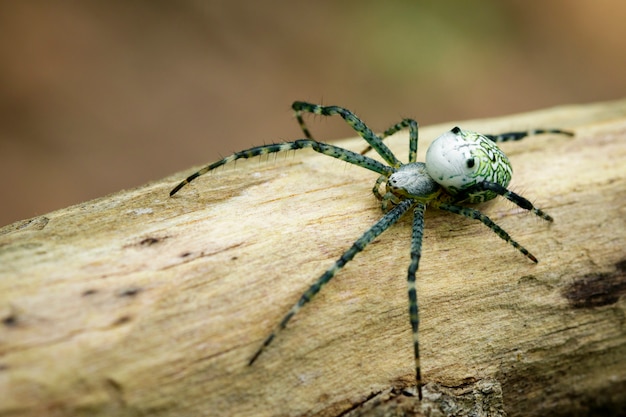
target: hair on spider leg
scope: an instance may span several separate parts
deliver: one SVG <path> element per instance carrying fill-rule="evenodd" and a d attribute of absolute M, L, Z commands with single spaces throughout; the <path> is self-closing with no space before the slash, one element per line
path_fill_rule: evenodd
<path fill-rule="evenodd" d="M 424 162 L 417 162 L 418 136 L 418 124 L 415 120 L 406 118 L 394 124 L 379 136 L 348 109 L 337 106 L 322 106 L 296 100 L 292 105 L 296 119 L 306 138 L 259 146 L 236 152 L 197 171 L 182 181 L 169 193 L 171 197 L 187 184 L 202 175 L 225 164 L 254 157 L 309 148 L 319 153 L 374 172 L 379 176 L 371 191 L 380 202 L 383 215 L 372 225 L 322 274 L 310 286 L 296 301 L 253 354 L 248 364 L 253 365 L 298 312 L 349 262 L 379 236 L 406 215 L 412 213 L 412 230 L 407 277 L 408 313 L 414 349 L 415 388 L 420 401 L 422 397 L 421 363 L 419 344 L 419 308 L 416 281 L 424 230 L 424 212 L 430 207 L 480 222 L 495 234 L 535 264 L 538 259 L 484 213 L 466 204 L 481 203 L 501 197 L 549 222 L 553 219 L 526 198 L 507 189 L 512 176 L 510 160 L 495 143 L 510 140 L 520 140 L 532 133 L 546 133 L 573 136 L 572 132 L 556 129 L 536 129 L 523 132 L 510 132 L 497 135 L 486 135 L 455 127 L 439 136 L 428 147 Z M 314 140 L 303 118 L 304 113 L 322 116 L 340 116 L 368 145 L 368 149 L 360 153 Z M 384 139 L 404 129 L 409 129 L 408 163 L 401 162 L 384 143 Z M 384 163 L 364 155 L 370 149 L 376 152 Z"/>

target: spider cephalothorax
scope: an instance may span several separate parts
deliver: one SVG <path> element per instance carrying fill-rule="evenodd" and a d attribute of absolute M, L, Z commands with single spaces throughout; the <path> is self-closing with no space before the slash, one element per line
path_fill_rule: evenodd
<path fill-rule="evenodd" d="M 292 106 L 306 139 L 261 146 L 237 152 L 194 173 L 180 183 L 170 192 L 170 197 L 195 178 L 229 162 L 282 151 L 310 148 L 318 152 L 370 170 L 379 174 L 372 191 L 380 201 L 384 214 L 381 219 L 368 230 L 325 272 L 305 291 L 250 359 L 250 366 L 296 313 L 320 291 L 321 287 L 331 280 L 338 271 L 368 244 L 400 219 L 409 210 L 413 211 L 412 239 L 408 275 L 409 316 L 413 334 L 417 390 L 422 399 L 418 332 L 419 318 L 415 276 L 419 263 L 424 225 L 423 215 L 427 205 L 480 221 L 532 261 L 537 262 L 536 257 L 510 237 L 503 229 L 479 211 L 463 204 L 483 202 L 501 196 L 548 221 L 552 218 L 523 197 L 506 189 L 513 173 L 508 157 L 497 147 L 496 142 L 521 139 L 532 134 L 550 133 L 574 135 L 569 132 L 557 129 L 546 129 L 512 132 L 496 135 L 484 135 L 455 127 L 437 138 L 428 148 L 425 162 L 416 162 L 418 142 L 418 123 L 411 119 L 405 119 L 387 129 L 381 136 L 377 135 L 349 110 L 336 106 L 323 106 L 302 102 L 295 102 Z M 304 112 L 327 116 L 340 115 L 369 145 L 365 152 L 359 153 L 313 140 L 311 135 L 302 118 Z M 405 164 L 399 161 L 382 140 L 404 128 L 409 128 L 409 162 Z M 364 154 L 372 149 L 377 152 L 387 164 L 382 163 Z"/>

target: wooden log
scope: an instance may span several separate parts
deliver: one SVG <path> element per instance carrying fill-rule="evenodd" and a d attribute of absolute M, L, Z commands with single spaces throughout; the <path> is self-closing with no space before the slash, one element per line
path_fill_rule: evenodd
<path fill-rule="evenodd" d="M 370 193 L 376 174 L 307 150 L 270 160 L 241 162 L 200 178 L 170 199 L 168 191 L 195 168 L 146 185 L 0 228 L 0 416 L 247 416 L 434 415 L 457 414 L 526 416 L 620 414 L 626 407 L 626 101 L 563 107 L 496 119 L 421 128 L 419 161 L 433 138 L 454 125 L 487 133 L 538 127 L 557 127 L 575 130 L 576 136 L 542 135 L 502 145 L 516 170 L 510 186 L 556 218 L 551 225 L 501 199 L 478 206 L 541 260 L 536 266 L 479 223 L 445 212 L 428 210 L 418 282 L 423 378 L 427 384 L 423 403 L 405 394 L 414 382 L 411 338 L 407 315 L 406 276 L 410 238 L 410 218 L 403 219 L 346 266 L 313 301 L 301 310 L 252 367 L 246 364 L 263 339 L 305 289 L 381 216 L 379 203 Z M 399 134 L 388 140 L 392 150 L 404 160 L 408 151 L 407 135 Z M 364 147 L 361 139 L 337 142 L 356 151 Z"/>

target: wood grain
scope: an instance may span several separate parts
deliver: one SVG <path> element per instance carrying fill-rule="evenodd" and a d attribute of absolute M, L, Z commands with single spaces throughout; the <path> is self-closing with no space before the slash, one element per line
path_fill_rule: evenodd
<path fill-rule="evenodd" d="M 171 199 L 167 192 L 195 168 L 156 182 L 0 228 L 0 416 L 214 416 L 290 416 L 385 415 L 408 415 L 441 409 L 444 398 L 470 398 L 457 407 L 481 408 L 483 415 L 585 415 L 599 410 L 618 415 L 626 403 L 626 100 L 592 105 L 568 106 L 507 117 L 421 128 L 419 161 L 433 138 L 454 125 L 489 133 L 536 127 L 557 127 L 575 130 L 575 138 L 546 134 L 502 146 L 514 165 L 513 188 L 556 218 L 552 226 L 501 199 L 479 207 L 541 260 L 534 265 L 481 224 L 437 210 L 427 211 L 422 260 L 418 271 L 423 377 L 427 385 L 423 404 L 401 393 L 413 383 L 413 365 L 405 283 L 410 239 L 410 218 L 404 219 L 378 239 L 335 277 L 313 302 L 304 308 L 251 368 L 245 365 L 260 342 L 305 289 L 382 214 L 370 190 L 377 175 L 310 151 L 238 163 L 196 180 Z M 388 141 L 393 151 L 404 160 L 408 152 L 407 136 L 399 133 Z M 363 148 L 361 139 L 337 142 L 355 151 Z"/>

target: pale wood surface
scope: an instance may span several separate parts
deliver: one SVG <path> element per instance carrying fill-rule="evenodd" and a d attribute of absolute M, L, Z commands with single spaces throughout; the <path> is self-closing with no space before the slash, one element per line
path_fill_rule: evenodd
<path fill-rule="evenodd" d="M 418 410 L 414 399 L 395 394 L 413 383 L 413 366 L 406 294 L 410 223 L 408 218 L 389 230 L 345 268 L 290 324 L 252 368 L 245 365 L 263 338 L 304 290 L 382 214 L 370 190 L 377 175 L 308 150 L 275 158 L 242 162 L 196 180 L 171 199 L 167 192 L 194 169 L 133 189 L 0 228 L 0 416 L 138 416 L 262 416 L 339 415 L 352 409 L 352 415 L 379 415 L 377 408 Z M 626 406 L 626 101 L 564 107 L 491 120 L 464 122 L 460 126 L 489 133 L 536 127 L 559 127 L 575 130 L 575 138 L 548 134 L 502 145 L 516 170 L 511 186 L 557 219 L 552 226 L 500 199 L 479 207 L 541 260 L 534 265 L 480 224 L 435 209 L 428 212 L 418 286 L 420 304 L 423 376 L 428 385 L 424 407 L 437 407 L 438 392 L 446 388 L 497 396 L 488 414 L 516 416 L 574 415 L 600 409 L 619 410 Z M 420 161 L 432 138 L 457 123 L 420 129 Z M 408 148 L 406 135 L 399 134 L 388 141 L 395 153 L 405 160 Z M 360 139 L 338 142 L 354 151 L 364 148 Z"/>

